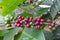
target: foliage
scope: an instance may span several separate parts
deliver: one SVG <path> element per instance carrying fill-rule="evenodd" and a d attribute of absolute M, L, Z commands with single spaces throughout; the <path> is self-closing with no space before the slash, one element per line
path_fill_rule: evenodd
<path fill-rule="evenodd" d="M 8 28 L 4 30 L 4 29 L 3 30 L 0 30 L 0 40 L 48 40 L 49 39 L 49 40 L 53 40 L 54 37 L 49 38 L 47 37 L 47 39 L 46 39 L 46 36 L 47 34 L 46 35 L 44 34 L 44 28 L 45 28 L 45 25 L 43 25 L 44 26 L 44 28 L 42 29 L 41 27 L 40 29 L 37 29 L 35 27 L 33 27 L 33 25 L 31 25 L 31 28 L 26 28 L 26 26 L 24 25 L 23 28 L 20 27 L 17 27 L 14 24 L 18 16 L 24 16 L 24 17 L 27 17 L 27 16 L 32 17 L 34 18 L 38 16 L 42 16 L 45 21 L 48 19 L 49 19 L 53 21 L 54 19 L 53 18 L 55 18 L 56 15 L 57 15 L 57 13 L 60 10 L 60 0 L 54 0 L 53 2 L 52 0 L 41 0 L 41 1 L 38 1 L 38 0 L 28 1 L 26 2 L 26 0 L 0 0 L 0 15 L 2 15 L 1 18 L 0 18 L 1 20 L 0 21 L 2 21 L 2 23 L 4 23 L 3 25 L 4 25 L 4 28 L 5 28 L 5 26 Z M 18 14 L 17 13 L 15 14 L 14 12 L 17 7 L 21 8 L 23 11 L 22 13 Z M 45 6 L 44 7 L 41 7 L 39 5 L 47 5 L 48 6 L 48 5 L 51 6 L 51 7 L 48 8 Z M 11 24 L 11 27 L 8 27 L 6 26 L 8 23 L 9 25 Z M 54 30 L 52 29 L 50 30 L 50 32 L 52 35 L 53 36 L 53 33 L 51 32 L 51 30 Z M 7 16 L 7 19 L 5 20 L 5 18 Z M 28 2 L 30 2 L 29 4 Z M 0 25 L 0 26 L 3 27 Z M 17 14 L 17 16 L 16 15 Z M 0 23 L 1 24 L 1 22 Z M 12 14 L 13 14 L 13 15 Z M 8 15 L 8 16 L 7 15 Z M 12 15 L 12 16 L 11 16 Z M 4 16 L 5 16 L 5 17 Z M 24 21 L 24 20 L 23 20 Z M 47 23 L 46 24 L 47 24 Z M 24 27 L 25 26 L 25 27 Z M 52 38 L 52 39 L 51 39 Z"/>

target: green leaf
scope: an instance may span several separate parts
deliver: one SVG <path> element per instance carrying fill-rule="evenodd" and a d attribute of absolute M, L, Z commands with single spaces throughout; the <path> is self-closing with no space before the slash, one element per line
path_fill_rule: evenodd
<path fill-rule="evenodd" d="M 58 14 L 57 13 L 60 9 L 60 0 L 55 0 L 53 3 L 53 4 L 50 9 L 50 13 L 53 18 L 56 18 L 54 17 Z"/>
<path fill-rule="evenodd" d="M 12 40 L 12 37 L 13 39 L 15 35 L 19 32 L 20 28 L 16 27 L 15 28 L 11 30 L 5 35 L 3 40 Z"/>
<path fill-rule="evenodd" d="M 19 16 L 25 16 L 23 17 L 32 16 L 33 18 L 33 15 L 26 12 L 22 12 L 24 13 L 19 14 Z"/>
<path fill-rule="evenodd" d="M 25 28 L 22 34 L 20 39 L 18 40 L 45 40 L 44 34 L 42 29 L 38 29 L 32 28 L 28 29 L 30 28 Z"/>
<path fill-rule="evenodd" d="M 0 37 L 0 40 L 3 40 L 3 37 Z"/>
<path fill-rule="evenodd" d="M 53 3 L 53 1 L 51 0 L 41 0 L 39 3 L 39 5 L 43 4 L 44 5 L 52 5 Z"/>
<path fill-rule="evenodd" d="M 40 9 L 36 12 L 34 12 L 33 16 L 38 16 L 42 15 L 49 10 L 47 9 L 49 8 L 42 8 Z"/>
<path fill-rule="evenodd" d="M 0 30 L 0 36 L 4 36 L 5 34 L 9 32 L 9 30 Z"/>
<path fill-rule="evenodd" d="M 19 32 L 18 34 L 14 36 L 14 40 L 19 40 L 21 36 L 22 32 Z"/>
<path fill-rule="evenodd" d="M 13 10 L 17 7 L 17 5 L 21 4 L 24 0 L 0 0 L 1 1 L 0 4 L 0 14 L 2 14 L 4 16 L 8 14 L 11 14 Z"/>
<path fill-rule="evenodd" d="M 46 14 L 42 15 L 42 17 L 45 21 L 49 19 L 52 20 L 53 20 L 49 12 Z"/>
<path fill-rule="evenodd" d="M 20 7 L 26 11 L 28 11 L 34 9 L 34 6 L 30 5 L 24 5 Z"/>
<path fill-rule="evenodd" d="M 42 4 L 48 5 L 52 5 L 53 3 L 53 1 L 51 0 L 42 0 L 43 3 Z"/>

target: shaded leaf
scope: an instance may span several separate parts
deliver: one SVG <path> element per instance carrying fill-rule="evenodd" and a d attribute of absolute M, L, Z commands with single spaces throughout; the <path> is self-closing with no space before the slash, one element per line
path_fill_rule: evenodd
<path fill-rule="evenodd" d="M 53 3 L 53 4 L 50 9 L 50 13 L 53 18 L 57 15 L 57 13 L 60 9 L 60 0 L 55 0 Z"/>
<path fill-rule="evenodd" d="M 36 13 L 35 11 L 33 16 L 38 16 L 42 15 L 49 10 L 47 9 L 49 8 L 43 8 L 39 9 Z"/>

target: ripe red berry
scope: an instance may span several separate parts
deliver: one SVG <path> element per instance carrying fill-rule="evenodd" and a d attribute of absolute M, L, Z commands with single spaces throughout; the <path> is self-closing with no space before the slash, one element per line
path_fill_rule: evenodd
<path fill-rule="evenodd" d="M 39 22 L 35 22 L 34 25 L 34 26 L 39 25 Z"/>
<path fill-rule="evenodd" d="M 33 17 L 30 17 L 30 19 L 33 19 Z"/>
<path fill-rule="evenodd" d="M 32 22 L 32 19 L 29 19 L 29 22 Z"/>
<path fill-rule="evenodd" d="M 37 25 L 36 28 L 38 29 L 42 26 L 39 25 Z"/>
<path fill-rule="evenodd" d="M 16 20 L 22 21 L 21 17 L 20 19 L 18 19 Z"/>
<path fill-rule="evenodd" d="M 40 25 L 43 25 L 43 22 L 40 22 Z"/>
<path fill-rule="evenodd" d="M 39 21 L 44 22 L 44 20 L 42 19 Z"/>
<path fill-rule="evenodd" d="M 36 17 L 40 19 L 43 17 L 41 16 Z"/>
<path fill-rule="evenodd" d="M 19 19 L 18 21 L 17 19 L 15 23 L 20 23 Z"/>
<path fill-rule="evenodd" d="M 20 17 L 22 16 L 18 16 L 18 19 L 22 18 Z"/>
<path fill-rule="evenodd" d="M 29 23 L 25 21 L 24 23 L 27 24 Z"/>
<path fill-rule="evenodd" d="M 17 23 L 15 23 L 15 26 L 17 26 Z"/>
<path fill-rule="evenodd" d="M 15 23 L 15 26 L 20 27 L 20 24 L 19 23 Z"/>
<path fill-rule="evenodd" d="M 20 21 L 20 24 L 23 24 L 23 21 Z"/>
<path fill-rule="evenodd" d="M 30 24 L 26 24 L 26 27 L 29 28 L 32 26 Z"/>
<path fill-rule="evenodd" d="M 41 19 L 37 19 L 38 23 L 40 20 Z"/>
<path fill-rule="evenodd" d="M 54 23 L 51 23 L 51 26 L 52 28 L 56 26 L 55 25 Z"/>
<path fill-rule="evenodd" d="M 18 19 L 23 20 L 25 18 L 23 16 L 19 16 Z"/>
<path fill-rule="evenodd" d="M 46 21 L 49 23 L 53 22 L 49 19 Z"/>
<path fill-rule="evenodd" d="M 22 21 L 24 18 L 22 15 L 21 17 Z"/>
<path fill-rule="evenodd" d="M 15 23 L 15 26 L 20 27 L 20 24 L 19 23 Z"/>
<path fill-rule="evenodd" d="M 36 20 L 38 19 L 34 19 L 34 22 L 38 21 Z"/>

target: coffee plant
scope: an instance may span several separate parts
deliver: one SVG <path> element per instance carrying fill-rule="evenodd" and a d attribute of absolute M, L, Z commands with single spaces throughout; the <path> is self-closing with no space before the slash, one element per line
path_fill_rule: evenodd
<path fill-rule="evenodd" d="M 59 10 L 60 12 L 60 0 L 0 0 L 0 40 L 60 40 L 60 33 L 59 35 L 60 31 L 58 30 L 60 30 L 58 26 L 60 25 L 60 22 L 59 24 L 60 20 L 60 15 L 59 17 L 60 13 Z"/>

